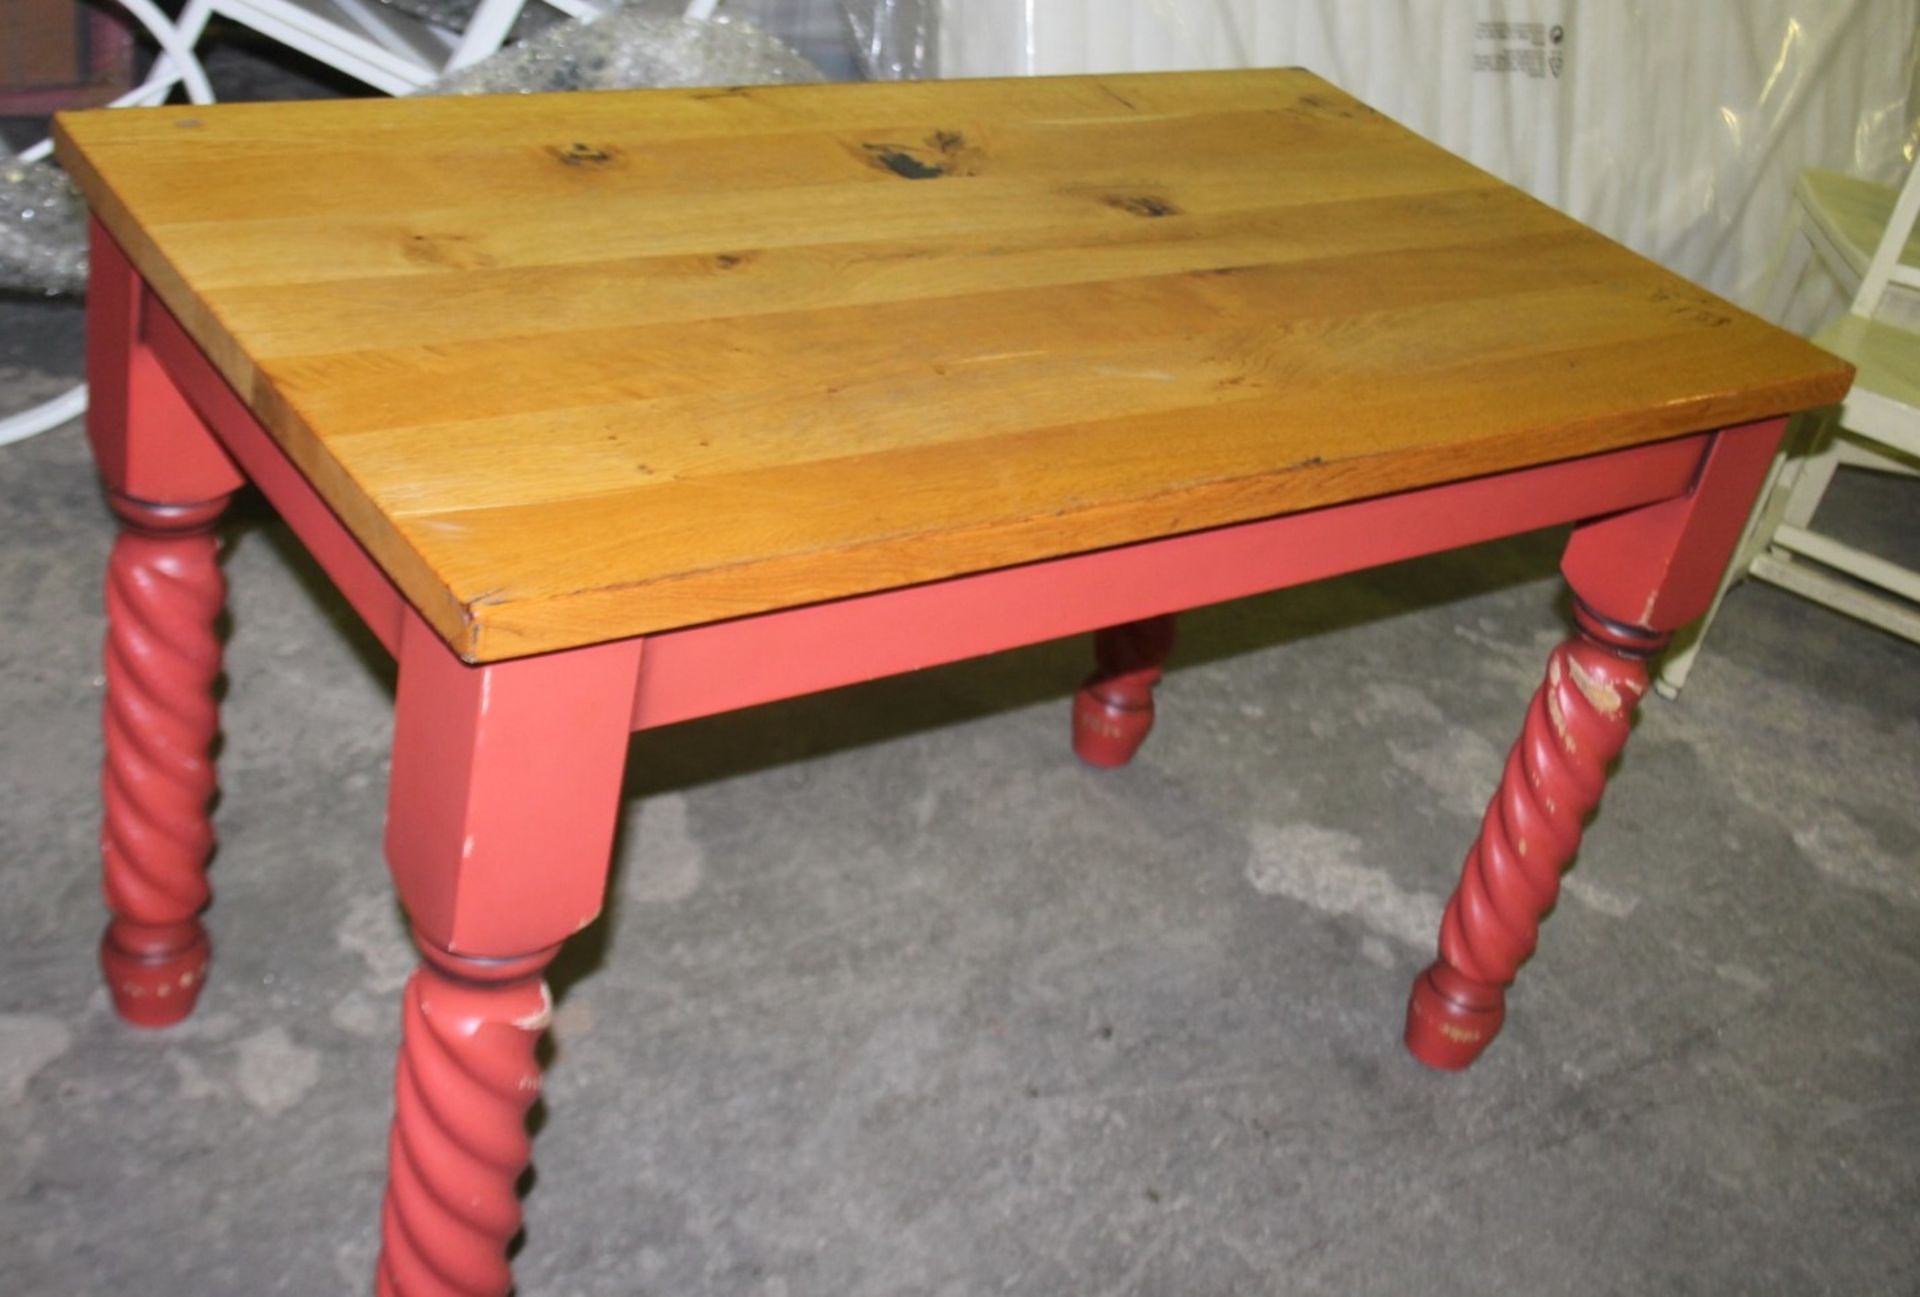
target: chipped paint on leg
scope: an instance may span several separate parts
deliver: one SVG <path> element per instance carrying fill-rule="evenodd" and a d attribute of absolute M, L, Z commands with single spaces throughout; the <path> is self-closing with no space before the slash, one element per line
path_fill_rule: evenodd
<path fill-rule="evenodd" d="M 1612 683 L 1594 676 L 1576 659 L 1569 659 L 1569 666 L 1571 677 L 1575 685 L 1593 708 L 1608 718 L 1617 718 L 1622 712 L 1624 704 L 1617 687 Z"/>
<path fill-rule="evenodd" d="M 551 1022 L 553 1013 L 553 1002 L 550 990 L 544 981 L 538 984 L 543 1006 L 534 1013 L 513 1020 L 513 1025 L 527 1031 L 536 1032 L 544 1031 Z"/>

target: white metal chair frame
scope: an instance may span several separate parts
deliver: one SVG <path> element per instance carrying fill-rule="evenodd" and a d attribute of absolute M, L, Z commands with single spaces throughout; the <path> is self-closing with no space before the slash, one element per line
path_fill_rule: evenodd
<path fill-rule="evenodd" d="M 529 0 L 481 0 L 463 30 L 454 32 L 373 0 L 189 0 L 177 24 L 188 45 L 197 43 L 210 19 L 218 13 L 384 92 L 398 96 L 414 92 L 499 50 Z M 612 8 L 616 0 L 539 0 L 568 17 L 592 20 Z M 684 16 L 701 21 L 711 17 L 719 0 L 690 0 Z"/>
<path fill-rule="evenodd" d="M 1838 405 L 1804 420 L 1796 445 L 1779 455 L 1708 615 L 1663 664 L 1656 683 L 1665 696 L 1675 696 L 1684 683 L 1703 638 L 1729 588 L 1747 575 L 1758 578 L 1920 644 L 1920 573 L 1812 530 L 1814 514 L 1841 465 L 1920 477 L 1920 336 L 1882 320 L 1890 288 L 1920 289 L 1920 268 L 1901 259 L 1920 217 L 1920 163 L 1911 167 L 1846 313 L 1816 336 L 1815 342 L 1854 362 L 1859 369 L 1854 386 Z M 1851 269 L 1830 236 L 1808 242 L 1843 282 Z M 1775 289 L 1773 301 L 1782 305 L 1794 286 L 1790 282 Z"/>
<path fill-rule="evenodd" d="M 181 85 L 191 102 L 205 103 L 213 101 L 213 92 L 192 49 L 194 42 L 186 38 L 178 26 L 151 0 L 113 0 L 117 5 L 142 26 L 161 51 L 162 56 L 143 83 L 112 101 L 107 107 L 149 106 L 163 102 L 176 84 Z M 47 138 L 18 154 L 22 161 L 37 161 L 51 153 L 52 141 Z"/>

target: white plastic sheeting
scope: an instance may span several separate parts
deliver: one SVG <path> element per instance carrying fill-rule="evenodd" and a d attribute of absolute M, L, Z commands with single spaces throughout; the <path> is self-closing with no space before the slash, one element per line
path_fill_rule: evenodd
<path fill-rule="evenodd" d="M 942 0 L 940 68 L 944 77 L 1278 65 L 1304 65 L 1420 133 L 1654 259 L 1744 304 L 1756 304 L 1779 248 L 1797 171 L 1811 165 L 1894 181 L 1914 154 L 1920 61 L 1920 0 Z M 1818 306 L 1806 300 L 1793 313 L 1803 322 Z"/>

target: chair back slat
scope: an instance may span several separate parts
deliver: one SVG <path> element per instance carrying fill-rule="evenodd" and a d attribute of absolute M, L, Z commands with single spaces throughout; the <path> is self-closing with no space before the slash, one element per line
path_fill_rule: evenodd
<path fill-rule="evenodd" d="M 1920 269 L 1903 264 L 1900 257 L 1920 215 L 1920 162 L 1910 167 L 1887 225 L 1863 277 L 1851 308 L 1853 314 L 1872 318 L 1878 311 L 1889 282 L 1909 287 L 1920 287 Z"/>

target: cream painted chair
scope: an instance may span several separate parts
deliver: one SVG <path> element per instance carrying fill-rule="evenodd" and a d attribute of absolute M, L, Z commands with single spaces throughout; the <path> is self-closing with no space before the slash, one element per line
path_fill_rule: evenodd
<path fill-rule="evenodd" d="M 1920 644 L 1920 573 L 1814 530 L 1815 512 L 1841 466 L 1920 477 L 1920 334 L 1886 318 L 1890 289 L 1920 290 L 1920 248 L 1913 237 L 1920 212 L 1920 165 L 1915 165 L 1899 191 L 1885 205 L 1854 181 L 1838 191 L 1831 181 L 1846 179 L 1819 172 L 1812 191 L 1804 177 L 1799 192 L 1810 247 L 1842 282 L 1857 267 L 1857 285 L 1849 311 L 1815 335 L 1815 342 L 1857 366 L 1855 385 L 1838 406 L 1801 422 L 1793 447 L 1776 462 L 1710 612 L 1663 663 L 1655 684 L 1666 697 L 1678 694 L 1728 588 L 1750 575 Z M 1851 254 L 1878 209 L 1886 212 L 1875 246 L 1863 261 Z M 1802 252 L 1797 269 L 1790 262 L 1774 292 L 1774 304 L 1783 308 L 1807 256 Z M 1816 212 L 1808 195 L 1831 197 L 1837 191 L 1855 200 L 1839 221 L 1831 201 Z"/>
<path fill-rule="evenodd" d="M 1890 222 L 1899 193 L 1896 187 L 1834 172 L 1809 168 L 1801 173 L 1796 185 L 1787 245 L 1780 256 L 1762 309 L 1765 316 L 1777 323 L 1784 320 L 1813 255 L 1849 299 L 1858 293 L 1862 280 Z M 1910 234 L 1899 261 L 1906 264 L 1920 264 L 1920 234 Z"/>

